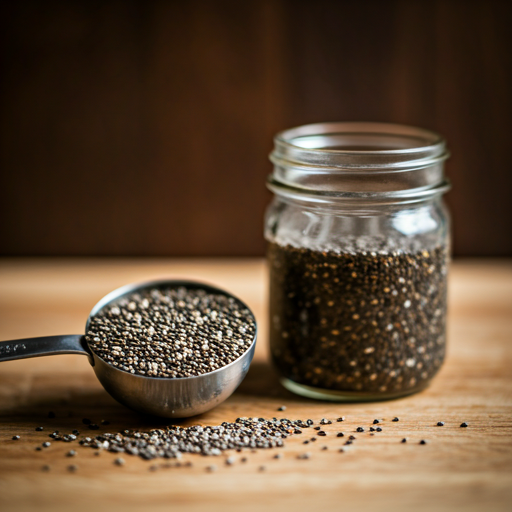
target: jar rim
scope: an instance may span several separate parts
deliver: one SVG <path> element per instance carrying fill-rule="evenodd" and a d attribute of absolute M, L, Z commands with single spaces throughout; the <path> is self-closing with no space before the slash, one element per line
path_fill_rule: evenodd
<path fill-rule="evenodd" d="M 269 180 L 269 189 L 284 195 L 287 189 L 309 195 L 337 196 L 350 194 L 352 201 L 360 195 L 368 200 L 370 194 L 377 199 L 380 195 L 397 200 L 397 193 L 401 198 L 434 195 L 446 190 L 447 181 L 444 175 L 443 161 L 449 157 L 444 138 L 435 132 L 421 128 L 389 123 L 356 122 L 310 124 L 285 130 L 275 135 L 275 146 L 270 158 L 274 165 L 274 171 Z"/>
<path fill-rule="evenodd" d="M 418 165 L 419 161 L 426 163 L 433 160 L 446 159 L 448 155 L 444 138 L 436 132 L 416 127 L 390 123 L 362 122 L 335 122 L 310 124 L 291 128 L 280 132 L 274 137 L 275 147 L 270 157 L 280 160 L 303 165 L 326 165 L 330 167 L 361 166 L 396 167 L 396 164 Z"/>

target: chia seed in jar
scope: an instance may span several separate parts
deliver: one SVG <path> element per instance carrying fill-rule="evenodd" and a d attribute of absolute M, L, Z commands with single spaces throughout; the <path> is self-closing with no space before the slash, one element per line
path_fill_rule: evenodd
<path fill-rule="evenodd" d="M 449 216 L 441 197 L 450 187 L 444 175 L 444 161 L 448 156 L 444 140 L 436 133 L 413 127 L 376 123 L 326 123 L 299 127 L 278 133 L 271 157 L 275 169 L 266 183 L 275 196 L 267 210 L 265 223 L 270 281 L 270 347 L 272 358 L 284 386 L 292 391 L 309 397 L 342 401 L 387 399 L 412 393 L 425 388 L 443 363 L 446 344 L 446 288 L 449 253 Z"/>

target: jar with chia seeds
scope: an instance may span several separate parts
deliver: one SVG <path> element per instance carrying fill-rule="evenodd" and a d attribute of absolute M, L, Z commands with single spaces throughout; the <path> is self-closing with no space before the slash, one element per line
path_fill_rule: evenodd
<path fill-rule="evenodd" d="M 377 123 L 328 123 L 303 126 L 278 133 L 271 157 L 275 169 L 268 179 L 268 187 L 275 195 L 267 210 L 265 228 L 270 276 L 270 346 L 273 362 L 285 387 L 294 392 L 310 397 L 343 401 L 388 399 L 420 391 L 426 387 L 444 361 L 446 338 L 447 270 L 449 255 L 449 218 L 441 196 L 450 188 L 442 166 L 448 155 L 443 138 L 434 132 L 407 126 Z"/>

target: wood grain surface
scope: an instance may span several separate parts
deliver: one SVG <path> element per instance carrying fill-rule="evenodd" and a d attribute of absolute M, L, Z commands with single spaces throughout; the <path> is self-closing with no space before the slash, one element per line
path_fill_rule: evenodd
<path fill-rule="evenodd" d="M 183 456 L 193 467 L 161 467 L 163 460 L 147 461 L 125 455 L 126 463 L 123 467 L 114 466 L 115 453 L 102 453 L 98 458 L 91 449 L 55 441 L 48 449 L 34 451 L 55 428 L 66 433 L 77 427 L 85 435 L 131 428 L 149 429 L 170 424 L 165 420 L 141 417 L 113 401 L 101 387 L 84 356 L 60 356 L 0 363 L 0 509 L 4 512 L 16 511 L 165 510 L 205 511 L 216 510 L 278 510 L 509 511 L 512 507 L 512 266 L 511 260 L 456 261 L 451 268 L 448 359 L 428 390 L 403 399 L 379 403 L 339 404 L 315 401 L 292 395 L 281 387 L 268 362 L 266 327 L 266 272 L 262 260 L 4 260 L 0 261 L 0 340 L 42 335 L 82 333 L 90 309 L 103 295 L 122 284 L 159 277 L 186 277 L 203 280 L 230 290 L 248 303 L 257 316 L 260 330 L 256 357 L 244 382 L 226 402 L 197 418 L 176 422 L 182 425 L 217 424 L 243 416 L 332 419 L 345 415 L 346 421 L 326 426 L 327 436 L 305 446 L 302 441 L 313 434 L 309 430 L 286 441 L 284 448 L 232 454 L 236 459 L 234 466 L 225 466 L 225 457 Z M 88 431 L 81 421 L 83 417 L 112 422 L 98 431 Z M 336 431 L 356 434 L 357 440 L 342 453 L 338 452 L 344 440 L 336 437 Z M 382 432 L 370 437 L 368 429 L 374 418 L 383 418 Z M 64 455 L 71 447 L 79 452 L 73 460 Z M 213 474 L 204 470 L 212 462 L 219 467 Z M 312 453 L 309 461 L 296 458 L 305 451 Z M 66 469 L 72 462 L 79 467 L 73 474 Z M 365 433 L 354 433 L 357 426 L 365 426 Z M 287 405 L 286 413 L 276 412 L 280 405 Z M 279 460 L 272 458 L 278 450 L 284 456 Z M 50 409 L 56 413 L 56 419 L 47 418 Z M 52 469 L 47 473 L 40 468 L 47 463 Z M 436 421 L 445 421 L 445 426 L 437 428 Z M 35 432 L 36 426 L 44 426 L 44 432 Z M 10 439 L 16 434 L 22 437 L 17 442 Z M 468 428 L 458 426 L 466 420 Z M 148 468 L 157 463 L 157 471 Z"/>

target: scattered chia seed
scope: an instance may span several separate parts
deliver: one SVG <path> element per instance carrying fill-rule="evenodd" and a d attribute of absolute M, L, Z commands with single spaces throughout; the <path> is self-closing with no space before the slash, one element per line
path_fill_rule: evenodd
<path fill-rule="evenodd" d="M 464 422 L 459 426 L 463 428 L 464 428 L 468 427 L 468 423 Z"/>
<path fill-rule="evenodd" d="M 97 450 L 94 454 L 95 456 L 99 456 L 100 454 L 99 450 L 98 452 Z"/>
<path fill-rule="evenodd" d="M 423 439 L 419 442 L 420 445 L 424 445 L 427 444 L 427 441 Z"/>
<path fill-rule="evenodd" d="M 321 427 L 317 426 L 319 427 L 314 427 L 314 430 L 318 430 L 317 431 L 321 430 Z"/>
<path fill-rule="evenodd" d="M 78 466 L 77 466 L 73 464 L 74 465 L 69 465 L 67 468 L 68 471 L 71 472 L 76 472 L 78 470 Z"/>
<path fill-rule="evenodd" d="M 72 432 L 73 435 L 78 436 L 80 433 L 81 432 L 76 429 L 75 428 Z"/>
<path fill-rule="evenodd" d="M 51 443 L 47 441 L 42 443 L 42 447 L 47 448 L 51 446 Z"/>
<path fill-rule="evenodd" d="M 350 435 L 349 438 L 349 440 L 355 440 L 356 438 L 354 435 Z"/>
<path fill-rule="evenodd" d="M 14 435 L 13 437 L 12 435 L 12 440 L 18 440 L 20 439 L 20 435 Z"/>
<path fill-rule="evenodd" d="M 42 447 L 41 446 L 37 446 L 36 448 L 35 446 L 35 451 L 41 451 L 42 449 Z"/>
<path fill-rule="evenodd" d="M 373 422 L 373 424 L 377 424 L 381 422 L 380 421 L 379 419 L 374 419 Z"/>
<path fill-rule="evenodd" d="M 347 445 L 351 445 L 353 442 L 354 441 L 348 440 L 343 444 Z"/>
<path fill-rule="evenodd" d="M 373 427 L 371 427 L 369 428 L 370 432 L 374 432 L 375 430 L 375 428 Z"/>
<path fill-rule="evenodd" d="M 343 432 L 339 432 L 337 435 L 337 437 L 344 437 L 344 433 Z"/>
<path fill-rule="evenodd" d="M 279 411 L 286 411 L 286 406 L 281 406 L 276 410 Z"/>
<path fill-rule="evenodd" d="M 339 448 L 339 450 L 338 451 L 342 453 L 346 451 L 345 450 L 344 448 Z"/>
<path fill-rule="evenodd" d="M 320 425 L 327 425 L 332 424 L 332 421 L 328 420 L 324 418 L 320 420 Z"/>
<path fill-rule="evenodd" d="M 123 466 L 125 464 L 125 460 L 124 459 L 119 457 L 115 459 L 114 463 L 119 466 Z"/>
<path fill-rule="evenodd" d="M 246 457 L 242 457 L 241 460 L 242 463 L 246 463 L 248 459 Z"/>
<path fill-rule="evenodd" d="M 317 439 L 314 437 L 310 439 L 311 442 L 315 442 Z"/>
<path fill-rule="evenodd" d="M 337 422 L 341 422 L 345 420 L 345 417 L 339 417 L 337 420 Z"/>
<path fill-rule="evenodd" d="M 394 417 L 392 421 L 394 422 L 398 422 L 399 420 L 398 416 L 397 418 L 396 416 L 395 419 Z"/>
<path fill-rule="evenodd" d="M 437 422 L 437 426 L 444 426 L 445 424 L 446 423 L 442 421 L 438 421 L 440 422 Z"/>
<path fill-rule="evenodd" d="M 74 450 L 70 450 L 67 454 L 68 457 L 72 457 L 76 456 L 77 452 Z"/>
<path fill-rule="evenodd" d="M 131 455 L 135 455 L 147 460 L 161 457 L 168 458 L 180 458 L 183 453 L 197 453 L 216 456 L 225 451 L 239 448 L 264 449 L 284 446 L 284 439 L 294 434 L 297 426 L 304 426 L 304 421 L 286 419 L 266 420 L 262 418 L 239 418 L 233 423 L 224 422 L 217 426 L 203 426 L 197 425 L 184 428 L 177 426 L 169 426 L 165 429 L 155 429 L 148 432 L 134 432 L 113 434 L 109 433 L 98 435 L 94 439 L 85 438 L 80 441 L 81 445 L 98 449 L 103 449 L 116 453 L 125 453 Z"/>
<path fill-rule="evenodd" d="M 304 442 L 303 440 L 303 444 L 309 444 L 310 441 L 309 440 L 305 440 Z"/>
<path fill-rule="evenodd" d="M 404 437 L 401 441 L 401 443 L 406 443 L 407 441 L 406 437 L 405 439 Z"/>
<path fill-rule="evenodd" d="M 45 465 L 41 467 L 42 471 L 47 472 L 49 472 L 51 468 L 50 467 L 49 465 Z"/>
<path fill-rule="evenodd" d="M 134 374 L 155 377 L 181 378 L 205 374 L 226 366 L 244 354 L 251 345 L 255 336 L 256 326 L 253 315 L 242 303 L 231 297 L 190 288 L 174 288 L 144 290 L 107 306 L 91 318 L 86 340 L 93 351 L 105 361 L 120 370 Z"/>
<path fill-rule="evenodd" d="M 375 430 L 378 432 L 382 432 L 383 429 L 381 427 L 377 427 Z"/>
<path fill-rule="evenodd" d="M 282 458 L 282 454 L 280 453 L 278 453 L 274 455 L 274 459 L 280 459 Z"/>
<path fill-rule="evenodd" d="M 39 426 L 35 428 L 35 431 L 43 431 L 43 427 L 41 426 Z"/>
<path fill-rule="evenodd" d="M 323 445 L 322 450 L 328 450 L 328 446 L 324 446 Z"/>
<path fill-rule="evenodd" d="M 303 460 L 308 459 L 310 459 L 311 455 L 309 452 L 305 452 L 307 453 L 299 454 L 297 457 L 297 459 Z"/>
<path fill-rule="evenodd" d="M 262 472 L 266 470 L 266 467 L 265 466 L 261 466 L 257 469 L 261 472 Z"/>
<path fill-rule="evenodd" d="M 377 252 L 363 252 L 354 248 L 347 252 L 321 251 L 269 243 L 270 280 L 270 346 L 273 360 L 282 375 L 295 382 L 313 387 L 345 392 L 364 392 L 382 397 L 421 390 L 436 373 L 444 360 L 445 350 L 446 282 L 447 249 L 443 247 L 415 252 L 402 252 L 382 247 Z"/>
<path fill-rule="evenodd" d="M 211 472 L 215 472 L 217 470 L 217 466 L 215 465 L 210 465 L 206 467 L 206 471 Z"/>
<path fill-rule="evenodd" d="M 316 434 L 319 436 L 323 437 L 327 435 L 325 431 L 320 431 Z"/>
<path fill-rule="evenodd" d="M 364 432 L 364 428 L 362 427 L 357 427 L 356 431 L 359 432 Z"/>
<path fill-rule="evenodd" d="M 226 465 L 233 465 L 235 461 L 235 458 L 233 457 L 228 457 L 225 462 L 226 462 Z"/>

